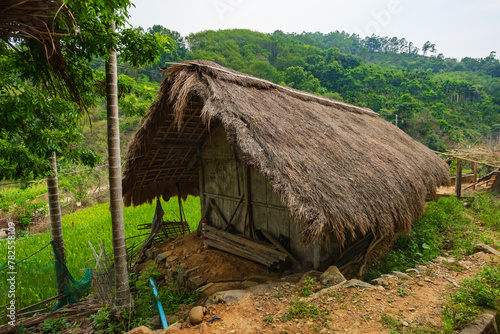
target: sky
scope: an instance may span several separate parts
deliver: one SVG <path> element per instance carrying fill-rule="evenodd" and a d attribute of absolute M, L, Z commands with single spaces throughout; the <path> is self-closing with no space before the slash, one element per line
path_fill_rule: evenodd
<path fill-rule="evenodd" d="M 134 28 L 140 26 L 146 29 L 157 23 L 184 36 L 198 31 L 241 28 L 268 33 L 278 30 L 288 33 L 315 32 L 329 33 L 336 30 L 359 34 L 362 38 L 373 35 L 406 38 L 420 48 L 426 41 L 430 41 L 436 45 L 437 53 L 442 53 L 447 57 L 460 59 L 464 57 L 483 58 L 489 55 L 492 50 L 497 52 L 500 59 L 500 0 L 329 0 L 185 0 L 181 1 L 161 0 L 132 0 L 136 7 L 129 10 L 131 17 L 129 21 Z"/>

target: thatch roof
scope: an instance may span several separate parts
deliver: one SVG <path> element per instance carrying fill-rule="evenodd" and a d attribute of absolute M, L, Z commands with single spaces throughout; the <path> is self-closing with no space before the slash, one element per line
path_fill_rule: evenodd
<path fill-rule="evenodd" d="M 125 205 L 138 205 L 162 195 L 167 198 L 177 194 L 177 183 L 183 196 L 198 194 L 198 172 L 190 162 L 208 137 L 210 130 L 221 124 L 228 134 L 228 140 L 244 163 L 259 170 L 281 196 L 291 215 L 301 227 L 303 242 L 310 242 L 332 230 L 342 243 L 347 238 L 371 231 L 388 236 L 396 231 L 409 231 L 413 220 L 423 212 L 427 193 L 434 194 L 437 186 L 449 183 L 448 166 L 429 149 L 411 138 L 398 128 L 381 118 L 373 111 L 298 91 L 230 70 L 208 61 L 187 61 L 167 68 L 158 98 L 134 139 L 128 152 L 123 184 Z"/>

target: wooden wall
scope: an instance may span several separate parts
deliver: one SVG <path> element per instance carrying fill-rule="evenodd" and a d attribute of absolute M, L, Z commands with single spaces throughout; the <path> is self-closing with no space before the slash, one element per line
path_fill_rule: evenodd
<path fill-rule="evenodd" d="M 323 240 L 307 246 L 300 243 L 300 232 L 298 224 L 293 222 L 281 200 L 280 195 L 273 191 L 271 186 L 260 171 L 253 168 L 247 168 L 238 157 L 237 153 L 228 142 L 226 133 L 221 125 L 211 133 L 202 150 L 201 155 L 200 178 L 200 187 L 203 193 L 201 197 L 202 213 L 211 199 L 222 215 L 223 219 L 212 209 L 207 218 L 217 227 L 224 228 L 233 216 L 232 225 L 237 232 L 242 233 L 246 231 L 245 235 L 250 236 L 250 224 L 253 223 L 255 230 L 264 229 L 278 240 L 281 235 L 290 239 L 290 252 L 307 268 L 322 269 L 322 263 L 326 263 L 334 256 L 335 250 L 330 241 Z"/>

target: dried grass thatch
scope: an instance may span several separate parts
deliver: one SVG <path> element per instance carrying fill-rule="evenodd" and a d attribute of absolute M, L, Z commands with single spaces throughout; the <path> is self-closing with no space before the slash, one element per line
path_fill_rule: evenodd
<path fill-rule="evenodd" d="M 7 40 L 11 38 L 18 40 L 20 39 L 37 41 L 46 57 L 50 62 L 51 58 L 58 58 L 51 62 L 51 65 L 60 67 L 65 65 L 65 61 L 61 54 L 61 47 L 59 41 L 60 37 L 73 34 L 76 29 L 76 23 L 70 11 L 61 1 L 47 0 L 2 0 L 0 3 L 0 38 Z"/>
<path fill-rule="evenodd" d="M 55 95 L 64 96 L 78 103 L 81 109 L 86 109 L 85 103 L 82 98 L 73 78 L 67 72 L 68 64 L 63 53 L 63 49 L 61 39 L 66 36 L 78 34 L 78 27 L 72 13 L 66 5 L 60 0 L 0 0 L 0 38 L 12 48 L 18 52 L 27 63 L 37 63 L 33 68 L 46 89 Z M 21 49 L 17 43 L 24 41 Z"/>
<path fill-rule="evenodd" d="M 243 162 L 261 171 L 289 209 L 290 214 L 301 227 L 303 242 L 310 242 L 332 230 L 340 241 L 371 231 L 391 236 L 395 231 L 409 231 L 413 220 L 424 211 L 426 194 L 435 194 L 436 187 L 449 182 L 448 166 L 430 150 L 370 110 L 327 99 L 281 86 L 227 69 L 208 61 L 187 61 L 167 68 L 159 94 L 159 100 L 152 105 L 151 110 L 128 151 L 123 186 L 126 205 L 139 205 L 161 195 L 167 198 L 178 193 L 178 186 L 183 197 L 189 194 L 198 195 L 198 170 L 190 167 L 195 156 L 209 135 L 210 129 L 222 124 L 228 134 L 228 140 L 236 149 Z"/>

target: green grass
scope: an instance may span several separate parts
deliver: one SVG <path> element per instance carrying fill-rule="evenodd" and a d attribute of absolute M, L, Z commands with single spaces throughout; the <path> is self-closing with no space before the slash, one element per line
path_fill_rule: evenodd
<path fill-rule="evenodd" d="M 320 316 L 321 312 L 318 306 L 313 304 L 307 303 L 304 301 L 293 300 L 291 305 L 288 309 L 286 314 L 282 316 L 281 320 L 284 322 L 289 321 L 293 319 L 316 319 Z"/>
<path fill-rule="evenodd" d="M 500 267 L 494 267 L 486 266 L 482 271 L 478 273 L 472 278 L 463 280 L 457 292 L 450 297 L 446 304 L 446 309 L 443 311 L 444 333 L 452 333 L 457 330 L 463 329 L 467 324 L 477 318 L 481 311 L 485 308 L 500 310 Z"/>
<path fill-rule="evenodd" d="M 412 267 L 417 263 L 426 262 L 439 255 L 443 255 L 446 251 L 456 256 L 473 254 L 475 244 L 479 241 L 490 240 L 492 235 L 497 235 L 500 227 L 500 202 L 498 198 L 486 193 L 481 193 L 471 203 L 470 208 L 464 208 L 463 202 L 454 197 L 442 198 L 437 202 L 428 203 L 426 211 L 422 217 L 414 222 L 411 234 L 398 238 L 392 250 L 370 267 L 365 275 L 365 279 L 372 279 L 393 270 L 403 271 Z M 456 293 L 450 297 L 446 304 L 446 308 L 443 313 L 444 333 L 450 333 L 463 328 L 477 317 L 484 308 L 491 308 L 500 310 L 500 267 L 487 267 L 470 279 L 465 279 Z M 397 320 L 388 315 L 384 314 L 380 321 L 393 332 L 402 333 L 421 333 L 432 332 L 434 328 L 418 328 L 414 329 L 402 328 Z M 479 221 L 487 230 L 482 232 L 474 221 Z M 398 291 L 400 295 L 404 295 L 404 290 Z"/>
<path fill-rule="evenodd" d="M 381 316 L 380 321 L 384 326 L 389 329 L 389 334 L 423 334 L 440 333 L 440 331 L 434 329 L 432 325 L 428 324 L 427 326 L 423 325 L 418 325 L 414 327 L 406 327 L 399 321 L 394 317 L 384 312 Z"/>
<path fill-rule="evenodd" d="M 112 253 L 111 236 L 111 222 L 108 202 L 63 217 L 63 232 L 65 243 L 67 265 L 74 278 L 78 280 L 84 274 L 81 269 L 94 266 L 94 261 L 86 262 L 93 257 L 88 241 L 97 247 L 99 242 L 103 242 L 108 253 Z M 18 308 L 23 307 L 56 295 L 56 286 L 53 266 L 54 262 L 51 247 L 47 247 L 31 259 L 17 266 L 17 281 L 16 296 Z M 151 223 L 156 205 L 145 204 L 137 207 L 124 208 L 125 237 L 140 235 L 145 231 L 137 231 L 137 225 L 145 223 Z M 16 243 L 16 259 L 21 260 L 37 251 L 51 240 L 50 231 L 42 234 L 32 235 L 18 239 Z M 184 204 L 184 211 L 191 230 L 195 229 L 200 219 L 200 207 L 199 198 L 189 196 Z M 162 205 L 165 212 L 164 220 L 178 220 L 178 211 L 177 198 L 173 198 L 167 203 L 162 201 Z M 0 306 L 7 304 L 7 286 L 6 281 L 7 270 L 2 270 L 0 274 Z M 0 244 L 0 265 L 7 260 L 7 243 L 3 240 Z M 0 314 L 6 309 L 2 308 Z"/>
<path fill-rule="evenodd" d="M 481 193 L 472 203 L 471 208 L 465 209 L 462 202 L 455 197 L 442 198 L 437 202 L 429 202 L 425 212 L 422 217 L 416 220 L 413 224 L 411 233 L 398 238 L 390 252 L 380 259 L 374 262 L 367 270 L 364 279 L 370 280 L 378 277 L 382 274 L 388 273 L 394 270 L 403 271 L 420 263 L 424 263 L 448 252 L 457 257 L 472 254 L 476 243 L 489 239 L 489 232 L 481 232 L 478 225 L 472 221 L 479 220 L 495 232 L 500 228 L 500 201 L 491 195 Z"/>
<path fill-rule="evenodd" d="M 497 231 L 500 231 L 500 200 L 492 195 L 487 193 L 482 193 L 477 197 L 473 200 L 471 207 L 468 211 L 475 216 L 486 226 Z"/>
<path fill-rule="evenodd" d="M 31 217 L 35 211 L 43 209 L 46 205 L 46 202 L 40 200 L 40 196 L 47 193 L 47 186 L 42 182 L 35 182 L 23 189 L 18 186 L 3 186 L 0 190 L 0 210 L 5 213 L 11 215 L 25 217 Z"/>
<path fill-rule="evenodd" d="M 29 200 L 27 199 L 33 200 L 38 196 L 47 193 L 47 186 L 42 182 L 37 182 L 28 186 L 24 189 L 21 189 L 21 187 L 15 186 L 3 186 L 0 189 L 0 208 L 8 208 L 8 206 L 13 204 L 21 199 Z"/>

